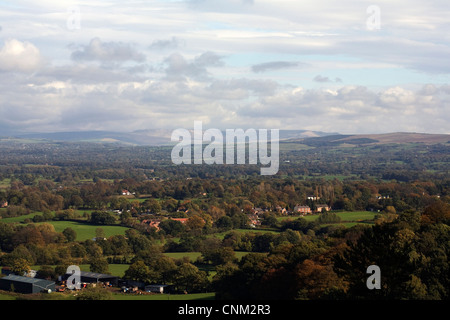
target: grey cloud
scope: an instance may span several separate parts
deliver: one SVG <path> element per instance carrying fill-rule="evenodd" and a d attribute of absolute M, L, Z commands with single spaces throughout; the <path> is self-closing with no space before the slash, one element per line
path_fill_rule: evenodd
<path fill-rule="evenodd" d="M 327 82 L 331 82 L 331 81 L 328 77 L 320 76 L 322 75 L 317 75 L 313 80 L 317 82 L 325 83 Z"/>
<path fill-rule="evenodd" d="M 145 56 L 130 45 L 120 42 L 103 42 L 98 38 L 93 38 L 88 45 L 80 47 L 82 48 L 71 53 L 71 58 L 76 61 L 90 61 L 113 62 L 119 62 L 132 61 L 141 62 L 145 60 Z"/>
<path fill-rule="evenodd" d="M 171 50 L 176 49 L 182 46 L 183 45 L 183 41 L 175 37 L 173 37 L 169 40 L 157 40 L 153 41 L 151 45 L 150 44 L 149 49 L 154 50 Z"/>
<path fill-rule="evenodd" d="M 313 78 L 313 81 L 321 83 L 329 83 L 333 82 L 340 83 L 342 82 L 342 79 L 338 77 L 335 78 L 334 81 L 328 77 L 323 76 L 319 75 L 317 75 L 317 76 Z"/>
<path fill-rule="evenodd" d="M 182 80 L 186 77 L 195 79 L 200 80 L 210 80 L 210 75 L 207 69 L 209 67 L 218 67 L 223 65 L 222 57 L 212 52 L 206 52 L 196 57 L 191 61 L 187 61 L 181 54 L 177 53 L 172 54 L 163 61 L 167 64 L 167 68 L 165 70 L 167 78 L 171 80 Z"/>
<path fill-rule="evenodd" d="M 251 68 L 253 72 L 258 73 L 266 72 L 267 71 L 281 69 L 295 67 L 299 65 L 300 64 L 296 62 L 278 61 L 273 61 L 275 62 L 260 63 L 262 64 L 253 65 Z"/>

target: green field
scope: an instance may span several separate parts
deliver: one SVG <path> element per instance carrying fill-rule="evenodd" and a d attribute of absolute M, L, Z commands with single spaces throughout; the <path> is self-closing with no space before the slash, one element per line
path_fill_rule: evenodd
<path fill-rule="evenodd" d="M 184 294 L 159 294 L 145 295 L 125 294 L 113 293 L 113 300 L 160 300 L 158 301 L 165 300 L 215 300 L 215 293 L 206 293 Z"/>
<path fill-rule="evenodd" d="M 205 293 L 183 294 L 161 294 L 139 295 L 134 294 L 112 293 L 112 300 L 147 300 L 151 301 L 153 300 L 157 301 L 166 300 L 215 300 L 215 293 Z M 49 295 L 45 294 L 41 295 L 40 297 L 46 300 L 74 300 L 75 298 L 72 294 L 62 293 L 56 293 L 56 292 Z M 19 299 L 21 300 L 26 299 L 32 297 L 30 295 L 22 294 L 10 294 L 6 293 L 0 293 L 0 301 L 5 300 L 15 300 Z M 34 297 L 35 300 L 38 297 Z"/>
<path fill-rule="evenodd" d="M 21 223 L 25 221 L 27 219 L 31 219 L 35 216 L 44 214 L 41 212 L 32 212 L 32 213 L 25 215 L 15 217 L 11 217 L 0 219 L 0 221 L 7 223 Z M 93 211 L 91 210 L 76 210 L 76 212 L 77 212 L 81 215 L 86 212 L 90 214 Z M 1 208 L 0 211 L 2 210 L 6 210 L 5 208 Z"/>
<path fill-rule="evenodd" d="M 360 223 L 364 221 L 369 221 L 373 220 L 376 214 L 379 213 L 368 211 L 355 211 L 353 212 L 349 211 L 344 212 L 334 212 L 337 216 L 341 218 L 341 223 L 351 226 L 359 222 Z M 314 214 L 310 215 L 306 215 L 301 217 L 308 221 L 314 221 L 319 218 L 320 214 Z M 297 219 L 302 216 L 287 216 L 283 217 L 279 217 L 278 220 L 281 221 L 289 219 L 293 220 Z"/>
<path fill-rule="evenodd" d="M 23 216 L 5 218 L 0 219 L 1 222 L 10 223 L 18 223 L 22 222 L 26 219 L 31 219 L 36 215 L 38 215 L 42 213 L 38 213 L 34 212 L 27 215 L 21 215 Z"/>
<path fill-rule="evenodd" d="M 65 229 L 69 227 L 76 231 L 77 236 L 76 241 L 82 241 L 94 238 L 96 234 L 95 233 L 96 229 L 99 228 L 103 229 L 106 238 L 107 238 L 113 235 L 124 235 L 126 230 L 130 228 L 120 226 L 98 225 L 94 225 L 82 222 L 70 221 L 48 221 L 42 223 L 47 223 L 52 224 L 57 232 L 61 232 Z"/>

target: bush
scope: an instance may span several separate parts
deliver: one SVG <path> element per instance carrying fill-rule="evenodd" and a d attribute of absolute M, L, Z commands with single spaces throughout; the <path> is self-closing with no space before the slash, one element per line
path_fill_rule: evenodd
<path fill-rule="evenodd" d="M 87 288 L 82 290 L 78 295 L 76 299 L 79 300 L 111 300 L 112 298 L 112 293 L 104 288 L 96 287 L 90 287 L 92 288 Z"/>
<path fill-rule="evenodd" d="M 341 218 L 334 213 L 329 212 L 325 212 L 321 214 L 317 220 L 317 222 L 321 224 L 330 223 L 339 223 L 341 222 Z"/>

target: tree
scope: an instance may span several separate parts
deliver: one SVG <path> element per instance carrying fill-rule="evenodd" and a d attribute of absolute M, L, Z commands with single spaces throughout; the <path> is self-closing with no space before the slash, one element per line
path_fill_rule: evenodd
<path fill-rule="evenodd" d="M 296 266 L 295 274 L 296 278 L 297 299 L 301 299 L 316 300 L 327 297 L 327 294 L 331 293 L 332 290 L 341 291 L 345 291 L 345 285 L 343 280 L 339 278 L 333 270 L 331 265 L 323 265 L 313 260 L 307 259 Z"/>
<path fill-rule="evenodd" d="M 99 227 L 95 229 L 95 239 L 97 240 L 101 240 L 105 239 L 105 233 L 103 228 Z"/>
<path fill-rule="evenodd" d="M 138 260 L 129 266 L 129 267 L 125 272 L 124 278 L 130 280 L 145 282 L 148 282 L 150 278 L 150 274 L 151 274 L 149 267 L 145 265 L 144 261 L 140 260 Z"/>
<path fill-rule="evenodd" d="M 444 223 L 448 225 L 450 224 L 450 204 L 440 201 L 438 201 L 426 207 L 421 218 L 423 224 L 424 223 L 428 224 L 435 223 Z"/>
<path fill-rule="evenodd" d="M 348 249 L 335 257 L 334 270 L 343 280 L 349 282 L 348 298 L 359 299 L 363 298 L 380 299 L 403 299 L 418 298 L 411 296 L 410 286 L 420 284 L 412 275 L 420 278 L 419 272 L 423 267 L 423 263 L 428 260 L 415 245 L 420 241 L 421 235 L 415 223 L 413 215 L 409 215 L 389 223 L 385 223 L 364 229 L 363 233 L 356 242 L 349 245 Z M 377 265 L 381 271 L 381 290 L 368 290 L 366 284 L 367 275 L 365 270 L 372 265 Z M 413 220 L 408 222 L 407 217 Z"/>
<path fill-rule="evenodd" d="M 76 240 L 77 234 L 75 230 L 69 227 L 66 227 L 62 232 L 62 233 L 65 237 L 67 241 L 68 242 L 72 242 Z"/>
<path fill-rule="evenodd" d="M 43 279 L 56 280 L 57 276 L 56 275 L 55 269 L 48 265 L 43 265 L 39 270 L 37 273 L 36 277 L 39 278 Z"/>
<path fill-rule="evenodd" d="M 220 230 L 227 231 L 233 228 L 233 223 L 232 219 L 228 216 L 221 216 L 216 222 L 216 227 L 220 229 Z"/>
<path fill-rule="evenodd" d="M 15 231 L 11 224 L 2 222 L 0 220 L 0 250 L 7 251 L 9 251 L 13 249 L 12 239 L 15 232 Z"/>
<path fill-rule="evenodd" d="M 150 278 L 151 281 L 157 283 L 165 284 L 174 283 L 175 275 L 177 271 L 177 266 L 172 258 L 162 255 L 158 258 L 153 260 L 149 266 L 151 271 Z"/>
<path fill-rule="evenodd" d="M 107 260 L 102 258 L 93 258 L 95 259 L 91 259 L 90 266 L 90 270 L 91 272 L 100 273 L 106 274 L 109 273 L 109 266 Z"/>
<path fill-rule="evenodd" d="M 166 219 L 168 220 L 163 220 L 159 225 L 160 229 L 164 231 L 167 234 L 174 236 L 178 236 L 185 230 L 185 226 L 179 221 L 170 219 Z"/>
<path fill-rule="evenodd" d="M 179 289 L 177 290 L 182 290 L 186 292 L 197 292 L 202 290 L 206 288 L 208 284 L 208 279 L 206 274 L 204 271 L 200 271 L 196 266 L 190 263 L 183 263 L 177 268 L 174 279 L 174 285 Z"/>
<path fill-rule="evenodd" d="M 18 258 L 13 260 L 10 266 L 12 272 L 16 274 L 21 276 L 25 273 L 28 273 L 31 269 L 31 268 L 27 260 L 22 258 Z"/>
<path fill-rule="evenodd" d="M 142 206 L 150 212 L 153 213 L 159 213 L 161 210 L 162 209 L 160 204 L 158 200 L 151 198 L 152 199 L 148 199 L 143 202 Z"/>
<path fill-rule="evenodd" d="M 209 261 L 215 266 L 228 263 L 229 262 L 233 262 L 236 258 L 234 250 L 230 247 L 218 247 L 220 248 L 215 248 L 211 250 L 206 250 L 202 252 L 202 256 L 205 262 Z"/>
<path fill-rule="evenodd" d="M 91 216 L 89 221 L 93 224 L 104 225 L 110 225 L 115 224 L 115 220 L 116 221 L 114 216 L 107 212 L 97 211 L 91 213 Z"/>
<path fill-rule="evenodd" d="M 186 222 L 186 228 L 192 232 L 197 232 L 197 233 L 201 232 L 201 229 L 205 226 L 205 222 L 201 217 L 197 215 L 192 215 Z"/>

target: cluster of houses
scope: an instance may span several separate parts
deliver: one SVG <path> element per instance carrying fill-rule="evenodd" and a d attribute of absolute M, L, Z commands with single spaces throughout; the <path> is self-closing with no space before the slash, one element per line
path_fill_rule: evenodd
<path fill-rule="evenodd" d="M 156 219 L 146 219 L 141 222 L 143 224 L 149 227 L 154 228 L 158 231 L 160 230 L 159 225 L 163 219 L 159 218 L 154 218 Z M 183 224 L 184 224 L 187 222 L 188 218 L 168 218 L 171 220 L 178 221 Z"/>
<path fill-rule="evenodd" d="M 319 213 L 331 210 L 331 207 L 326 204 L 317 204 L 315 210 L 312 210 L 311 207 L 304 205 L 296 205 L 291 212 L 285 208 L 280 207 L 282 206 L 277 206 L 275 209 L 276 212 L 285 215 L 298 215 L 303 216 L 309 214 Z M 253 212 L 247 215 L 250 222 L 250 227 L 256 227 L 261 225 L 261 221 L 263 214 L 270 211 L 269 209 L 257 208 L 253 208 Z"/>
<path fill-rule="evenodd" d="M 278 206 L 275 208 L 276 212 L 280 213 L 283 215 L 304 215 L 316 213 L 320 213 L 331 210 L 331 207 L 326 204 L 315 204 L 315 210 L 312 210 L 311 207 L 304 205 L 298 205 L 294 207 L 292 211 L 289 211 L 285 208 Z M 261 221 L 263 217 L 264 213 L 269 212 L 269 209 L 257 208 L 253 208 L 251 213 L 246 214 L 249 221 L 249 226 L 253 228 L 261 225 Z M 149 228 L 154 228 L 158 231 L 160 230 L 159 225 L 163 219 L 161 218 L 154 218 L 152 219 L 146 219 L 141 222 L 144 225 Z M 184 225 L 188 220 L 188 218 L 170 218 L 169 219 L 180 222 Z"/>

